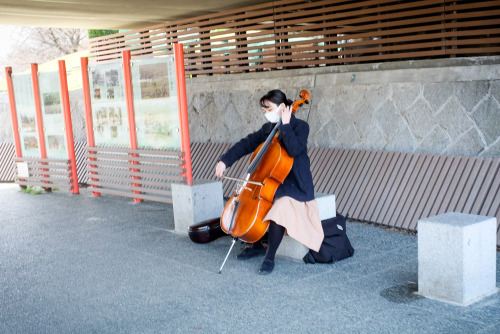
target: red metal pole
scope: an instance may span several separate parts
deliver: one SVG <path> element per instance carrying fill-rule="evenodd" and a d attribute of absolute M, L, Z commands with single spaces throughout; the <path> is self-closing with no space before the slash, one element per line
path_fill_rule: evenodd
<path fill-rule="evenodd" d="M 130 51 L 123 51 L 123 63 L 126 97 L 128 116 L 129 129 L 130 141 L 130 148 L 133 150 L 137 150 L 137 140 L 136 131 L 135 116 L 133 99 L 133 95 L 131 73 L 131 69 L 130 65 L 131 57 Z M 142 199 L 134 198 L 135 203 L 142 202 Z M 131 186 L 140 187 L 141 185 L 133 182 Z M 139 164 L 139 161 L 130 161 L 131 164 Z M 132 172 L 139 172 L 139 169 L 131 169 Z M 140 179 L 140 177 L 136 176 L 132 176 L 133 179 Z M 140 194 L 140 192 L 133 190 L 133 193 Z M 137 157 L 137 154 L 131 154 L 132 157 Z"/>
<path fill-rule="evenodd" d="M 90 95 L 89 79 L 88 72 L 88 57 L 81 57 L 81 71 L 82 75 L 83 91 L 85 111 L 85 115 L 87 136 L 87 141 L 88 147 L 95 147 L 95 143 L 93 126 L 92 111 Z M 92 192 L 92 195 L 96 197 L 101 195 L 99 192 Z M 95 175 L 98 173 L 91 170 L 90 175 Z M 88 165 L 92 168 L 96 168 L 96 165 Z M 97 179 L 91 177 L 91 180 L 96 181 Z M 95 151 L 90 151 L 91 154 L 95 154 Z M 90 158 L 91 161 L 96 160 L 95 158 Z M 92 185 L 92 188 L 96 188 L 98 186 Z"/>
<path fill-rule="evenodd" d="M 59 60 L 58 63 L 59 68 L 60 84 L 61 93 L 66 135 L 66 140 L 68 152 L 68 157 L 70 161 L 71 165 L 72 183 L 72 190 L 73 194 L 79 194 L 78 177 L 76 165 L 75 149 L 74 144 L 71 115 L 69 100 L 66 68 L 64 60 Z"/>
<path fill-rule="evenodd" d="M 130 149 L 137 149 L 137 144 L 136 129 L 134 108 L 133 97 L 132 84 L 130 66 L 131 56 L 130 51 L 123 51 L 124 76 L 126 95 L 127 108 L 128 112 L 128 117 L 130 140 Z"/>
<path fill-rule="evenodd" d="M 12 67 L 6 67 L 5 70 L 6 74 L 6 78 L 8 91 L 10 108 L 11 114 L 12 126 L 15 144 L 16 157 L 21 159 L 22 155 L 22 151 L 20 138 L 18 121 L 13 86 L 11 74 L 12 74 Z"/>
<path fill-rule="evenodd" d="M 89 147 L 95 147 L 95 143 L 93 127 L 92 111 L 90 95 L 89 79 L 88 72 L 88 57 L 81 57 L 81 67 L 83 86 L 84 99 L 85 113 L 86 126 L 87 134 L 87 142 Z"/>
<path fill-rule="evenodd" d="M 179 108 L 179 115 L 181 131 L 181 149 L 184 154 L 184 160 L 185 162 L 184 167 L 185 171 L 183 174 L 186 178 L 186 183 L 189 185 L 193 185 L 192 167 L 190 145 L 190 143 L 188 113 L 186 92 L 185 73 L 184 64 L 183 45 L 179 43 L 174 43 L 174 52 L 176 68 L 176 78 Z"/>
<path fill-rule="evenodd" d="M 38 79 L 38 65 L 35 63 L 31 63 L 31 71 L 33 92 L 35 107 L 37 128 L 38 132 L 39 143 L 40 157 L 45 160 L 47 157 L 45 138 L 43 123 L 43 117 L 41 107 L 40 93 Z M 44 187 L 44 190 L 49 192 L 52 190 L 51 187 Z M 49 175 L 42 174 L 42 177 L 49 177 Z M 46 171 L 48 170 L 42 167 L 41 171 Z M 50 183 L 47 181 L 42 181 L 45 183 Z M 43 166 L 47 163 L 42 163 Z"/>
<path fill-rule="evenodd" d="M 39 142 L 40 155 L 43 160 L 47 158 L 45 138 L 44 134 L 43 121 L 41 106 L 40 94 L 38 80 L 38 65 L 32 62 L 31 66 L 31 70 L 33 90 L 37 123 L 37 126 Z"/>

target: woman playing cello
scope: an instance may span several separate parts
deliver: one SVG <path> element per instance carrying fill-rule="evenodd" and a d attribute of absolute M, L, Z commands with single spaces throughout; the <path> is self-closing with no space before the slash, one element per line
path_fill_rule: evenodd
<path fill-rule="evenodd" d="M 317 204 L 314 198 L 314 189 L 310 167 L 310 162 L 307 152 L 307 140 L 309 133 L 309 123 L 295 117 L 292 111 L 292 101 L 287 99 L 285 94 L 279 90 L 271 90 L 260 99 L 260 104 L 268 121 L 257 131 L 243 138 L 222 155 L 216 166 L 215 175 L 220 178 L 226 170 L 240 158 L 254 151 L 260 144 L 264 142 L 276 123 L 281 119 L 278 138 L 280 143 L 294 160 L 291 170 L 281 185 L 277 188 L 272 206 L 263 220 L 269 222 L 267 251 L 261 241 L 245 248 L 242 253 L 238 255 L 238 259 L 247 259 L 265 253 L 265 257 L 260 269 L 259 274 L 268 274 L 273 271 L 276 252 L 286 231 L 288 235 L 300 242 L 310 249 L 318 251 L 320 247 L 324 237 Z"/>

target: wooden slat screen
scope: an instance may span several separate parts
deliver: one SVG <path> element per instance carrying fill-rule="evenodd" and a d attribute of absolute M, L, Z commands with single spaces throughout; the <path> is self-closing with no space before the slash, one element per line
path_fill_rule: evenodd
<path fill-rule="evenodd" d="M 87 144 L 87 142 L 79 141 L 77 141 L 73 144 L 75 144 L 75 156 L 78 178 L 78 183 L 84 184 L 87 183 L 88 179 L 87 171 L 85 168 L 86 157 L 85 156 Z"/>
<path fill-rule="evenodd" d="M 88 183 L 94 192 L 168 203 L 172 203 L 171 184 L 175 182 L 180 183 L 186 183 L 186 178 L 180 174 L 186 171 L 181 167 L 184 163 L 182 151 L 136 150 L 115 148 L 87 147 L 85 156 L 86 158 Z"/>
<path fill-rule="evenodd" d="M 229 11 L 176 21 L 123 33 L 95 38 L 90 41 L 91 61 L 100 62 L 120 59 L 122 50 L 130 50 L 134 58 L 157 56 L 173 53 L 171 43 L 184 43 L 186 75 L 205 75 L 281 69 L 311 67 L 358 63 L 392 61 L 397 60 L 500 55 L 500 0 L 478 1 L 419 0 L 415 1 L 370 0 L 364 1 L 320 0 L 313 1 L 284 0 Z"/>
<path fill-rule="evenodd" d="M 46 159 L 21 157 L 23 158 L 13 158 L 14 163 L 19 163 L 24 162 L 28 164 L 29 173 L 29 177 L 23 177 L 16 175 L 15 183 L 24 186 L 36 186 L 48 189 L 56 188 L 58 189 L 70 191 L 73 187 L 72 182 L 73 176 L 71 172 L 71 161 L 63 159 Z"/>
<path fill-rule="evenodd" d="M 357 220 L 370 222 L 409 231 L 416 231 L 418 219 L 448 212 L 459 212 L 496 217 L 500 227 L 500 158 L 489 158 L 437 155 L 403 152 L 311 147 L 308 152 L 311 160 L 311 167 L 316 193 L 336 194 L 338 211 Z M 215 165 L 221 154 L 229 148 L 231 144 L 201 143 L 192 143 L 193 178 L 199 179 L 217 180 L 214 175 Z M 227 170 L 226 175 L 231 177 L 242 178 L 249 163 L 249 155 Z M 222 179 L 224 197 L 231 197 L 238 184 L 234 181 Z M 498 229 L 497 245 L 500 246 L 500 229 Z"/>
<path fill-rule="evenodd" d="M 0 182 L 7 182 L 14 181 L 16 176 L 16 169 L 12 159 L 15 157 L 15 145 L 12 143 L 0 143 Z"/>

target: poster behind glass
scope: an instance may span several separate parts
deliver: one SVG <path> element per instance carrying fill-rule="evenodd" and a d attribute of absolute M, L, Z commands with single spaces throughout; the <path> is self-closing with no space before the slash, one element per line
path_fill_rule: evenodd
<path fill-rule="evenodd" d="M 89 67 L 89 81 L 92 109 L 92 113 L 95 142 L 96 146 L 111 146 L 130 147 L 130 139 L 128 127 L 128 121 L 122 63 L 112 63 L 108 64 L 97 65 Z"/>
<path fill-rule="evenodd" d="M 47 156 L 49 158 L 67 158 L 68 156 L 66 145 L 66 135 L 63 111 L 61 100 L 59 74 L 58 72 L 47 72 L 45 73 L 39 73 L 38 77 L 41 103 L 44 132 Z"/>
<path fill-rule="evenodd" d="M 12 77 L 16 111 L 18 120 L 19 132 L 22 154 L 23 157 L 33 157 L 40 158 L 39 144 L 36 119 L 36 112 L 34 100 L 32 79 L 31 74 L 23 74 L 19 75 L 13 74 Z"/>
<path fill-rule="evenodd" d="M 173 56 L 139 60 L 132 61 L 132 81 L 134 97 L 134 103 L 135 119 L 137 131 L 137 140 L 139 148 L 150 148 L 157 149 L 172 148 L 177 149 L 181 147 L 180 132 L 180 127 L 177 92 L 175 68 L 175 64 Z"/>

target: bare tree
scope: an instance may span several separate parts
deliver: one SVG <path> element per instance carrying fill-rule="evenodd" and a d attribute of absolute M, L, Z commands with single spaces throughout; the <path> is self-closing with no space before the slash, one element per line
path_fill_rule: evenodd
<path fill-rule="evenodd" d="M 9 66 L 12 66 L 15 72 L 27 70 L 31 63 L 43 63 L 52 59 L 83 50 L 88 48 L 88 43 L 87 30 L 83 29 L 70 29 L 54 28 L 32 27 L 18 27 L 10 37 L 16 42 L 12 50 L 3 61 Z"/>
<path fill-rule="evenodd" d="M 33 29 L 35 34 L 34 39 L 36 43 L 47 48 L 46 50 L 58 50 L 63 55 L 73 53 L 81 50 L 84 41 L 86 41 L 87 33 L 85 29 L 72 29 L 50 28 L 45 28 L 37 27 Z"/>

